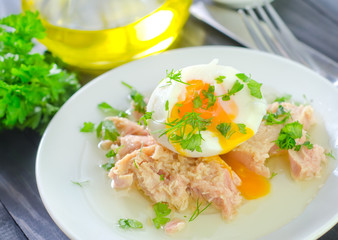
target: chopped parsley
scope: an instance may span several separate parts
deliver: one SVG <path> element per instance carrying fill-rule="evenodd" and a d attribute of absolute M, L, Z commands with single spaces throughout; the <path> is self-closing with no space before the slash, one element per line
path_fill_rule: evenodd
<path fill-rule="evenodd" d="M 134 165 L 136 169 L 140 169 L 139 168 L 135 160 L 135 157 L 133 160 Z M 141 154 L 141 151 L 140 152 Z"/>
<path fill-rule="evenodd" d="M 335 160 L 336 160 L 336 159 L 333 154 L 332 152 L 328 152 L 324 154 L 326 155 L 326 156 L 331 158 Z"/>
<path fill-rule="evenodd" d="M 201 97 L 200 99 L 200 95 L 198 95 L 197 92 L 193 100 L 193 107 L 196 109 L 202 107 L 203 103 Z"/>
<path fill-rule="evenodd" d="M 100 123 L 96 129 L 97 136 L 98 138 L 102 138 L 104 140 L 109 140 L 113 141 L 113 142 L 117 140 L 117 138 L 119 135 L 118 131 L 117 131 L 113 122 L 109 120 L 105 120 L 101 122 Z"/>
<path fill-rule="evenodd" d="M 281 130 L 277 140 L 275 142 L 277 146 L 281 149 L 286 149 L 284 150 L 293 149 L 296 147 L 296 143 L 295 139 L 301 138 L 302 137 L 302 133 L 303 125 L 297 121 L 295 122 L 289 123 L 284 126 Z"/>
<path fill-rule="evenodd" d="M 218 124 L 216 127 L 217 130 L 227 139 L 229 139 L 232 135 L 233 134 L 235 133 L 235 130 L 232 129 L 231 124 L 232 123 L 223 123 L 225 122 Z"/>
<path fill-rule="evenodd" d="M 290 100 L 292 97 L 292 95 L 288 94 L 285 95 L 280 97 L 278 97 L 272 102 L 277 102 L 281 103 L 282 102 L 286 102 L 290 101 Z"/>
<path fill-rule="evenodd" d="M 291 118 L 291 116 L 290 112 L 286 111 L 282 105 L 279 105 L 277 110 L 276 113 L 272 113 L 268 112 L 263 118 L 265 120 L 265 124 L 267 125 L 280 124 L 284 124 L 287 120 Z"/>
<path fill-rule="evenodd" d="M 124 82 L 122 82 L 123 85 L 127 87 L 131 90 L 130 95 L 129 95 L 133 102 L 134 110 L 140 113 L 144 114 L 146 111 L 146 103 L 144 99 L 144 96 L 133 87 L 130 85 Z"/>
<path fill-rule="evenodd" d="M 162 173 L 160 176 L 160 180 L 163 181 L 164 181 L 164 175 Z"/>
<path fill-rule="evenodd" d="M 247 85 L 250 91 L 250 93 L 252 96 L 257 98 L 260 99 L 262 98 L 261 89 L 262 84 L 257 82 L 250 77 L 249 77 L 243 73 L 238 73 L 240 74 L 236 74 L 237 78 L 238 78 L 244 82 L 245 83 L 247 83 Z"/>
<path fill-rule="evenodd" d="M 148 125 L 147 120 L 153 119 L 152 118 L 153 112 L 145 112 L 144 114 L 139 120 L 138 124 L 141 125 L 143 123 L 144 126 L 147 126 Z"/>
<path fill-rule="evenodd" d="M 269 179 L 271 180 L 272 179 L 279 174 L 275 172 L 272 172 L 272 173 Z"/>
<path fill-rule="evenodd" d="M 72 183 L 80 187 L 83 187 L 84 185 L 89 183 L 89 180 L 85 180 L 87 181 L 80 181 L 82 182 L 76 181 L 71 181 Z"/>
<path fill-rule="evenodd" d="M 165 111 L 169 111 L 169 100 L 167 100 L 165 104 Z"/>
<path fill-rule="evenodd" d="M 125 229 L 139 229 L 143 228 L 143 224 L 139 221 L 134 219 L 120 219 L 118 222 L 119 227 Z"/>
<path fill-rule="evenodd" d="M 107 103 L 105 102 L 101 102 L 103 103 L 98 104 L 98 108 L 103 111 L 103 112 L 108 114 L 110 115 L 122 117 L 128 117 L 128 114 L 125 112 L 114 108 Z"/>
<path fill-rule="evenodd" d="M 91 122 L 84 122 L 84 126 L 80 129 L 80 132 L 93 132 L 95 129 L 95 124 Z"/>
<path fill-rule="evenodd" d="M 154 226 L 158 229 L 170 221 L 170 218 L 166 217 L 167 216 L 171 213 L 171 209 L 169 209 L 168 204 L 164 202 L 159 202 L 153 205 L 154 212 L 155 210 L 156 217 L 152 219 Z"/>
<path fill-rule="evenodd" d="M 202 204 L 202 202 L 199 203 L 199 199 L 197 197 L 197 204 L 196 209 L 191 217 L 190 216 L 189 222 L 190 222 L 194 220 L 204 211 L 211 205 L 211 201 L 209 204 L 208 202 L 208 205 L 201 210 L 200 209 L 200 208 Z"/>
<path fill-rule="evenodd" d="M 164 124 L 168 127 L 161 133 L 160 137 L 166 134 L 168 138 L 171 143 L 178 143 L 184 149 L 201 152 L 202 150 L 200 146 L 203 139 L 200 131 L 205 131 L 207 126 L 211 123 L 211 119 L 204 119 L 200 117 L 200 113 L 192 112 L 191 113 L 187 113 L 180 119 L 176 119 L 170 122 Z"/>
<path fill-rule="evenodd" d="M 236 125 L 238 126 L 239 129 L 239 132 L 243 134 L 246 134 L 247 133 L 246 129 L 246 125 L 241 123 Z"/>
<path fill-rule="evenodd" d="M 167 70 L 166 71 L 166 78 L 168 79 L 166 83 L 168 84 L 164 86 L 169 86 L 173 83 L 171 82 L 174 81 L 187 85 L 191 85 L 190 84 L 182 81 L 181 78 L 181 70 L 177 71 L 175 71 L 172 69 L 171 71 Z"/>
<path fill-rule="evenodd" d="M 204 99 L 208 99 L 208 101 L 207 108 L 205 109 L 209 109 L 209 107 L 212 107 L 215 103 L 217 98 L 214 94 L 215 87 L 213 85 L 209 85 L 208 89 L 207 91 L 203 90 L 202 89 L 202 94 L 204 97 Z"/>
<path fill-rule="evenodd" d="M 243 89 L 244 85 L 242 84 L 237 80 L 236 81 L 230 90 L 228 90 L 227 94 L 225 94 L 218 97 L 221 97 L 223 101 L 228 101 L 230 100 L 230 96 L 234 95 L 238 92 Z"/>
<path fill-rule="evenodd" d="M 227 77 L 223 76 L 219 76 L 216 78 L 215 79 L 218 85 L 219 84 L 223 83 L 223 80 Z"/>
<path fill-rule="evenodd" d="M 115 165 L 115 160 L 113 157 L 109 159 L 107 163 L 101 165 L 99 166 L 107 171 L 110 171 L 112 167 L 113 168 Z"/>

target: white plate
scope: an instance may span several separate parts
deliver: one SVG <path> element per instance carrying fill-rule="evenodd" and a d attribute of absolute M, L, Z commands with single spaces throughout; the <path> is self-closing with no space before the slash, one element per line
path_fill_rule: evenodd
<path fill-rule="evenodd" d="M 63 106 L 50 123 L 40 143 L 36 164 L 36 173 L 38 188 L 43 201 L 49 213 L 61 229 L 72 239 L 171 239 L 145 222 L 153 216 L 146 198 L 140 198 L 133 192 L 121 191 L 117 193 L 109 187 L 109 181 L 105 176 L 104 171 L 97 166 L 104 158 L 104 154 L 97 149 L 95 137 L 89 134 L 80 133 L 79 129 L 85 121 L 100 122 L 103 116 L 96 107 L 98 103 L 105 101 L 122 110 L 128 106 L 127 95 L 129 91 L 119 83 L 125 81 L 133 85 L 141 92 L 149 94 L 158 82 L 164 77 L 166 69 L 176 69 L 195 64 L 207 63 L 217 57 L 222 65 L 230 65 L 246 73 L 250 73 L 258 81 L 263 82 L 265 86 L 273 88 L 282 93 L 290 93 L 297 99 L 302 99 L 303 94 L 312 99 L 315 110 L 323 117 L 329 136 L 329 143 L 337 156 L 338 134 L 338 91 L 326 80 L 305 67 L 291 61 L 272 55 L 242 48 L 212 46 L 214 47 L 200 47 L 175 50 L 127 64 L 106 73 L 89 83 L 79 91 Z M 264 232 L 265 228 L 279 218 L 278 214 L 257 223 L 252 218 L 246 228 L 227 237 L 233 239 L 242 239 L 241 232 L 252 231 L 252 237 L 265 234 L 261 239 L 313 239 L 323 234 L 338 221 L 338 216 L 338 161 L 331 160 L 333 167 L 325 184 L 304 211 L 301 209 L 297 217 L 283 226 L 274 226 L 275 231 Z M 217 214 L 199 216 L 195 221 L 189 224 L 188 228 L 197 229 L 196 234 L 187 231 L 174 239 L 187 238 L 187 234 L 193 234 L 193 239 L 225 239 L 233 226 L 242 222 L 241 218 L 232 225 L 221 221 Z M 139 231 L 123 231 L 116 226 L 116 220 L 123 217 L 136 218 L 144 221 L 145 227 Z M 89 180 L 88 184 L 81 188 L 70 182 L 75 181 Z M 287 206 L 275 206 L 276 210 L 287 212 L 293 209 Z M 264 211 L 264 206 L 259 205 L 260 211 Z M 203 225 L 214 221 L 218 224 Z M 294 196 L 286 196 L 290 200 Z"/>

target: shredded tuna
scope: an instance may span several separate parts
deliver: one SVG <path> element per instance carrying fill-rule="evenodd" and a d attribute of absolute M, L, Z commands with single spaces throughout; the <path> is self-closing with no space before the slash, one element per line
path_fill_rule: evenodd
<path fill-rule="evenodd" d="M 302 146 L 299 152 L 288 149 L 288 152 L 290 163 L 292 177 L 297 180 L 307 180 L 316 177 L 320 176 L 321 167 L 321 163 L 326 162 L 325 151 L 321 146 L 314 144 L 312 149 L 308 149 L 307 147 Z"/>
<path fill-rule="evenodd" d="M 140 147 L 145 147 L 150 146 L 156 143 L 155 139 L 150 135 L 146 136 L 129 135 L 125 135 L 125 136 L 119 138 L 121 147 L 118 152 L 118 159 L 120 159 L 124 157 L 127 154 L 131 153 L 136 150 L 142 148 Z"/>
<path fill-rule="evenodd" d="M 125 118 L 117 117 L 108 117 L 105 119 L 110 120 L 114 123 L 114 124 L 121 137 L 128 135 L 138 135 L 145 136 L 149 135 L 149 133 L 144 127 L 139 125 L 135 122 L 132 121 Z"/>
<path fill-rule="evenodd" d="M 164 226 L 164 231 L 168 234 L 172 234 L 180 231 L 185 227 L 186 223 L 184 220 L 178 219 L 174 219 L 170 221 Z"/>
<path fill-rule="evenodd" d="M 278 138 L 280 131 L 284 126 L 284 124 L 266 125 L 263 120 L 256 134 L 251 138 L 247 141 L 237 147 L 232 151 L 228 153 L 228 157 L 234 158 L 241 162 L 248 168 L 256 173 L 266 177 L 270 177 L 270 170 L 265 166 L 265 162 L 267 158 L 274 155 L 281 154 L 286 154 L 288 151 L 281 150 L 275 145 L 274 141 Z M 268 112 L 275 113 L 277 110 L 280 104 L 284 107 L 285 110 L 290 112 L 291 117 L 286 123 L 298 121 L 303 125 L 303 134 L 302 138 L 297 140 L 299 143 L 303 143 L 306 138 L 306 132 L 309 128 L 314 122 L 313 115 L 313 108 L 310 106 L 305 106 L 303 105 L 297 106 L 293 104 L 289 103 L 279 103 L 275 102 L 268 106 Z"/>
<path fill-rule="evenodd" d="M 238 176 L 225 165 L 224 161 L 222 164 L 217 161 L 207 161 L 201 158 L 188 158 L 179 155 L 158 145 L 152 145 L 133 152 L 127 155 L 117 163 L 115 167 L 111 169 L 109 175 L 114 181 L 118 180 L 124 175 L 133 174 L 135 184 L 154 202 L 167 202 L 179 211 L 187 209 L 190 199 L 198 197 L 214 204 L 214 206 L 220 209 L 224 218 L 231 219 L 242 200 L 239 192 L 236 187 L 241 182 Z"/>

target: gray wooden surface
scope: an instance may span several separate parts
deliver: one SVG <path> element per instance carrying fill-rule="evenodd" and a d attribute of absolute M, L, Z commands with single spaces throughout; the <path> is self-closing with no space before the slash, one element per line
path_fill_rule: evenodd
<path fill-rule="evenodd" d="M 0 239 L 68 239 L 49 216 L 42 202 L 37 189 L 35 177 L 35 161 L 36 153 L 40 139 L 39 135 L 31 131 L 5 131 L 0 134 Z M 275 0 L 274 6 L 291 29 L 299 39 L 338 62 L 338 0 Z M 227 45 L 240 46 L 237 43 L 194 18 L 190 17 L 185 27 L 180 40 L 175 47 L 181 47 L 205 45 Z M 20 4 L 18 0 L 0 0 L 0 17 L 9 12 L 18 12 Z M 338 228 L 337 224 L 333 229 L 324 235 L 320 240 L 334 240 L 338 239 Z"/>

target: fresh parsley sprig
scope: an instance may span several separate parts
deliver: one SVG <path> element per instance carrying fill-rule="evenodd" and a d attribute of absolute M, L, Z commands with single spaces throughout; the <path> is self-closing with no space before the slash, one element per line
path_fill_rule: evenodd
<path fill-rule="evenodd" d="M 168 86 L 172 85 L 172 81 L 174 81 L 187 85 L 191 85 L 191 84 L 184 82 L 181 80 L 182 76 L 181 74 L 181 70 L 177 71 L 175 71 L 172 69 L 171 71 L 167 70 L 166 71 L 166 79 L 168 79 L 166 83 L 168 83 L 164 86 Z"/>
<path fill-rule="evenodd" d="M 146 103 L 144 99 L 144 96 L 133 87 L 125 82 L 122 82 L 122 84 L 131 90 L 129 96 L 133 102 L 134 104 L 134 110 L 140 113 L 144 114 L 146 111 Z"/>
<path fill-rule="evenodd" d="M 244 85 L 245 84 L 241 84 L 237 79 L 236 81 L 232 87 L 226 94 L 219 96 L 217 97 L 221 97 L 223 101 L 228 101 L 230 100 L 230 96 L 234 95 L 238 92 L 243 89 Z"/>
<path fill-rule="evenodd" d="M 123 117 L 125 118 L 129 116 L 128 115 L 125 111 L 122 111 L 112 107 L 112 106 L 105 102 L 101 102 L 103 103 L 98 104 L 98 108 L 105 113 L 110 114 L 108 115 Z"/>
<path fill-rule="evenodd" d="M 134 219 L 119 219 L 118 224 L 120 228 L 125 229 L 139 229 L 143 228 L 143 224 L 139 221 Z"/>
<path fill-rule="evenodd" d="M 232 124 L 230 123 L 226 123 L 225 122 L 218 124 L 216 127 L 216 129 L 227 139 L 229 139 L 236 131 L 232 129 Z"/>
<path fill-rule="evenodd" d="M 58 65 L 60 61 L 55 58 L 50 56 L 46 57 L 38 53 L 30 53 L 34 45 L 32 38 L 43 39 L 45 36 L 45 29 L 38 17 L 38 12 L 25 11 L 27 12 L 16 15 L 11 15 L 0 20 L 0 130 L 17 128 L 22 129 L 28 128 L 37 130 L 43 132 L 49 121 L 59 108 L 80 86 L 74 74 L 71 74 Z"/>
<path fill-rule="evenodd" d="M 257 99 L 262 99 L 261 88 L 262 84 L 257 82 L 250 77 L 246 75 L 243 73 L 239 73 L 235 75 L 237 76 L 237 78 L 241 80 L 245 83 L 247 83 L 247 85 L 250 91 L 250 94 L 254 97 L 259 98 Z"/>
<path fill-rule="evenodd" d="M 200 113 L 192 112 L 188 112 L 180 119 L 176 119 L 172 121 L 165 123 L 166 129 L 161 133 L 160 137 L 166 134 L 168 138 L 171 143 L 178 143 L 184 149 L 201 152 L 202 151 L 201 146 L 200 148 L 203 139 L 202 136 L 201 131 L 205 131 L 207 126 L 211 123 L 211 119 L 204 119 L 200 117 Z"/>
<path fill-rule="evenodd" d="M 208 99 L 208 103 L 206 109 L 208 109 L 213 106 L 214 106 L 215 102 L 216 102 L 217 98 L 214 93 L 215 89 L 215 86 L 211 85 L 209 85 L 207 92 L 206 90 L 202 90 L 202 94 L 204 97 L 204 99 Z"/>
<path fill-rule="evenodd" d="M 152 116 L 154 112 L 145 112 L 144 114 L 139 120 L 138 124 L 140 125 L 144 124 L 142 125 L 146 126 L 148 125 L 147 120 L 153 119 L 152 118 Z"/>
<path fill-rule="evenodd" d="M 280 124 L 284 124 L 287 120 L 291 118 L 291 116 L 290 112 L 286 111 L 284 107 L 281 105 L 279 105 L 277 111 L 274 113 L 269 112 L 265 115 L 264 115 L 263 119 L 265 120 L 265 124 L 267 125 Z"/>
<path fill-rule="evenodd" d="M 164 202 L 159 202 L 153 205 L 154 212 L 155 210 L 156 217 L 152 219 L 154 226 L 158 229 L 170 221 L 170 218 L 166 217 L 167 216 L 171 213 L 171 209 L 169 209 L 168 204 Z"/>

